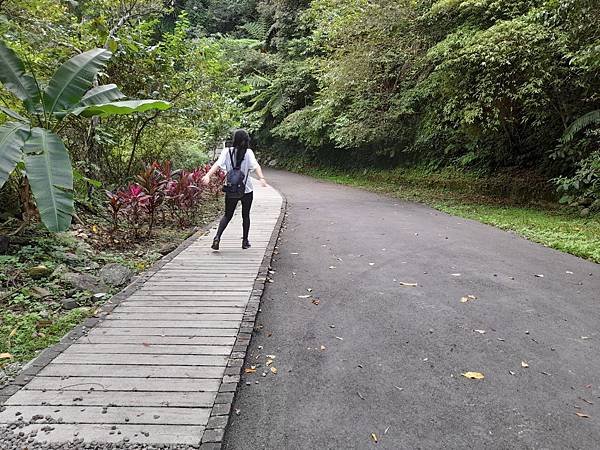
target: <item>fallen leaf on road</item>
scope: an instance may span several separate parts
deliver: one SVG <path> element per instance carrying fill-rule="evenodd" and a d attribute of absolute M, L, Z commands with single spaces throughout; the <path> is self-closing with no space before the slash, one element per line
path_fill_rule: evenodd
<path fill-rule="evenodd" d="M 581 418 L 587 418 L 591 417 L 589 415 L 585 413 L 575 412 L 576 415 Z"/>
<path fill-rule="evenodd" d="M 244 372 L 247 373 L 254 373 L 256 372 L 256 368 L 252 367 L 250 368 L 245 368 Z"/>
<path fill-rule="evenodd" d="M 321 345 L 320 348 L 321 351 L 325 350 L 327 348 L 323 345 Z"/>
<path fill-rule="evenodd" d="M 461 374 L 463 376 L 470 379 L 484 379 L 484 374 L 483 374 L 479 372 L 466 372 Z"/>
<path fill-rule="evenodd" d="M 309 298 L 312 296 L 310 295 L 299 295 L 298 298 L 304 299 Z"/>
<path fill-rule="evenodd" d="M 357 395 L 363 400 L 365 400 L 365 398 L 361 393 L 357 391 Z"/>
<path fill-rule="evenodd" d="M 566 274 L 573 274 L 573 272 L 572 271 L 568 271 L 567 269 Z"/>
<path fill-rule="evenodd" d="M 586 336 L 581 336 L 582 341 L 583 340 L 587 340 L 591 338 L 590 337 Z"/>
<path fill-rule="evenodd" d="M 371 433 L 371 436 L 370 436 L 372 440 L 376 443 L 378 442 L 378 439 L 376 434 L 375 433 Z"/>
<path fill-rule="evenodd" d="M 336 269 L 336 266 L 329 266 L 329 269 Z"/>
<path fill-rule="evenodd" d="M 289 254 L 293 255 L 297 255 L 300 253 L 295 252 L 293 252 Z"/>
<path fill-rule="evenodd" d="M 454 273 L 450 275 L 457 277 L 462 275 L 459 273 Z"/>
<path fill-rule="evenodd" d="M 273 374 L 277 374 L 278 370 L 276 367 L 271 367 L 271 369 L 270 369 Z"/>
<path fill-rule="evenodd" d="M 13 358 L 13 355 L 9 353 L 0 353 L 0 359 L 9 359 Z"/>
<path fill-rule="evenodd" d="M 402 391 L 405 389 L 394 385 L 394 387 L 400 391 Z"/>
<path fill-rule="evenodd" d="M 592 404 L 594 403 L 584 398 L 580 397 L 579 398 L 579 399 L 590 405 L 594 405 Z"/>
<path fill-rule="evenodd" d="M 307 290 L 306 288 L 307 292 L 311 293 L 313 290 L 312 288 L 307 288 Z"/>
<path fill-rule="evenodd" d="M 398 283 L 402 286 L 413 287 L 415 287 L 419 284 L 415 283 L 405 282 L 400 282 Z"/>
<path fill-rule="evenodd" d="M 376 263 L 371 263 L 373 262 L 369 263 L 370 266 L 374 266 L 375 264 Z"/>
<path fill-rule="evenodd" d="M 521 363 L 521 367 L 524 368 L 528 368 L 529 366 L 527 362 L 523 361 Z"/>
<path fill-rule="evenodd" d="M 343 341 L 343 338 L 338 336 L 335 336 L 336 339 Z"/>
<path fill-rule="evenodd" d="M 266 357 L 272 359 L 276 359 L 276 356 L 274 355 L 266 355 Z"/>
<path fill-rule="evenodd" d="M 480 334 L 484 334 L 487 332 L 484 330 L 478 329 L 474 329 L 473 331 L 478 333 Z"/>
<path fill-rule="evenodd" d="M 385 430 L 383 434 L 386 435 L 389 429 L 390 429 L 389 425 Z"/>
<path fill-rule="evenodd" d="M 509 369 L 509 373 L 512 375 L 515 375 L 515 372 L 514 371 L 510 371 Z"/>
<path fill-rule="evenodd" d="M 462 303 L 464 303 L 478 299 L 477 298 L 477 297 L 473 295 L 467 295 L 463 297 L 462 297 L 460 301 Z"/>
<path fill-rule="evenodd" d="M 540 278 L 544 278 L 544 275 L 542 274 L 536 274 L 533 276 Z"/>
<path fill-rule="evenodd" d="M 318 305 L 320 304 L 320 300 L 318 299 L 313 299 L 312 302 L 314 305 Z"/>
<path fill-rule="evenodd" d="M 266 361 L 266 365 L 269 366 L 274 362 L 272 361 L 274 360 L 270 359 Z"/>

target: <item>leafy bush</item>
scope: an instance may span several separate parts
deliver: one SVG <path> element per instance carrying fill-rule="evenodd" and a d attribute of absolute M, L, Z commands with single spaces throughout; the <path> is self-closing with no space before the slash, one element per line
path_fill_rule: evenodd
<path fill-rule="evenodd" d="M 582 215 L 586 215 L 591 211 L 600 211 L 600 151 L 596 151 L 587 158 L 578 163 L 578 169 L 572 177 L 559 177 L 554 180 L 558 188 L 558 192 L 562 194 L 560 202 L 581 208 Z"/>
<path fill-rule="evenodd" d="M 143 172 L 136 176 L 137 183 L 132 183 L 113 192 L 107 191 L 106 195 L 108 199 L 106 204 L 112 226 L 111 233 L 115 233 L 119 227 L 120 219 L 124 219 L 136 238 L 140 237 L 140 231 L 143 226 L 147 226 L 146 237 L 150 236 L 158 215 L 162 217 L 163 222 L 175 223 L 181 227 L 190 226 L 194 221 L 194 217 L 209 195 L 214 196 L 220 195 L 225 175 L 221 170 L 217 173 L 208 186 L 202 185 L 202 177 L 210 170 L 210 165 L 204 165 L 192 171 L 179 170 L 173 171 L 170 160 L 161 164 L 156 162 L 146 167 Z"/>

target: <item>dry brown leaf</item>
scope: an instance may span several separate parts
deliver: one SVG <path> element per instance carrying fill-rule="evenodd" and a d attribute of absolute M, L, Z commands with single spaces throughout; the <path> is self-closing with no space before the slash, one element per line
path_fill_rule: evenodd
<path fill-rule="evenodd" d="M 266 365 L 269 366 L 273 363 L 273 360 L 272 359 L 268 359 L 266 362 Z"/>
<path fill-rule="evenodd" d="M 371 433 L 371 436 L 370 436 L 372 440 L 376 443 L 378 442 L 378 439 L 376 434 L 375 433 Z"/>
<path fill-rule="evenodd" d="M 576 415 L 581 418 L 587 418 L 591 417 L 589 415 L 585 413 L 575 412 Z"/>
<path fill-rule="evenodd" d="M 475 300 L 478 298 L 476 296 L 472 295 L 469 294 L 461 298 L 460 302 L 463 303 L 464 303 Z"/>
<path fill-rule="evenodd" d="M 320 304 L 320 300 L 318 299 L 313 299 L 312 302 L 314 305 L 318 305 Z"/>
<path fill-rule="evenodd" d="M 271 369 L 270 369 L 273 374 L 277 374 L 278 370 L 276 367 L 271 367 Z"/>
<path fill-rule="evenodd" d="M 244 372 L 247 373 L 256 373 L 256 368 L 250 367 L 252 368 L 245 368 Z"/>
<path fill-rule="evenodd" d="M 12 359 L 13 357 L 13 355 L 9 353 L 0 353 L 0 359 Z"/>
<path fill-rule="evenodd" d="M 529 366 L 527 362 L 523 361 L 521 363 L 521 367 L 524 368 L 528 368 Z"/>
<path fill-rule="evenodd" d="M 479 372 L 466 372 L 461 374 L 463 376 L 470 379 L 484 379 L 484 374 Z"/>
<path fill-rule="evenodd" d="M 326 349 L 327 348 L 323 345 L 321 345 L 320 347 L 320 351 L 321 349 L 322 351 Z"/>

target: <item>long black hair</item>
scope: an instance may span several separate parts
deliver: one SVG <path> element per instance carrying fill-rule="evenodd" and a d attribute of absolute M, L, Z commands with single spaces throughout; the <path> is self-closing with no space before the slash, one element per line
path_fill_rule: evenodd
<path fill-rule="evenodd" d="M 232 145 L 235 150 L 236 160 L 236 166 L 239 167 L 245 157 L 245 155 L 250 143 L 250 136 L 244 129 L 239 129 L 234 132 Z"/>

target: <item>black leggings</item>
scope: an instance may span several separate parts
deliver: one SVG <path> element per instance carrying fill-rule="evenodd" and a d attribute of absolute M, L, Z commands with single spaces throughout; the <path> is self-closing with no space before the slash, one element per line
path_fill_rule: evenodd
<path fill-rule="evenodd" d="M 225 198 L 225 213 L 220 221 L 217 233 L 216 238 L 220 239 L 223 232 L 229 223 L 233 216 L 238 202 L 241 200 L 242 207 L 243 229 L 243 239 L 247 241 L 250 227 L 250 211 L 253 199 L 253 191 L 248 193 L 245 193 L 241 199 L 237 198 L 231 198 L 226 195 Z"/>

